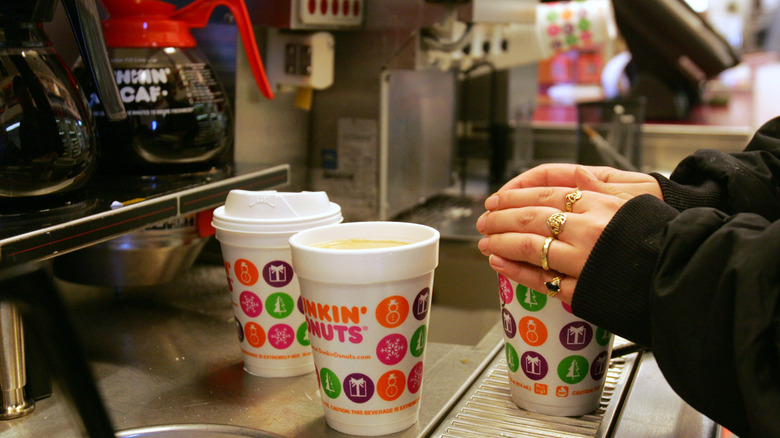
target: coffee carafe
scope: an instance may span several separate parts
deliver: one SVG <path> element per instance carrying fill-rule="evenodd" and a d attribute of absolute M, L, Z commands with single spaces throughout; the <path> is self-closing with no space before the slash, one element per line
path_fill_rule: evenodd
<path fill-rule="evenodd" d="M 205 27 L 214 8 L 221 5 L 229 8 L 236 21 L 249 63 L 260 91 L 269 99 L 273 96 L 262 65 L 250 19 L 243 0 L 197 0 L 180 9 L 172 4 L 156 0 L 101 0 L 110 17 L 102 23 L 111 64 L 129 118 L 122 123 L 107 123 L 102 103 L 94 99 L 90 100 L 100 135 L 103 154 L 100 163 L 101 174 L 143 176 L 195 173 L 221 167 L 232 159 L 233 118 L 229 100 L 213 69 L 199 48 L 189 29 Z M 74 68 L 78 80 L 82 79 L 83 73 L 78 64 Z M 82 82 L 86 91 L 90 86 L 89 82 Z"/>
<path fill-rule="evenodd" d="M 47 207 L 52 199 L 67 199 L 86 184 L 95 167 L 98 152 L 93 119 L 85 97 L 68 68 L 43 30 L 42 23 L 53 20 L 57 0 L 0 0 L 0 214 L 11 213 L 24 209 Z M 92 83 L 104 102 L 107 116 L 110 120 L 124 119 L 125 113 L 109 64 L 95 0 L 61 0 Z"/>

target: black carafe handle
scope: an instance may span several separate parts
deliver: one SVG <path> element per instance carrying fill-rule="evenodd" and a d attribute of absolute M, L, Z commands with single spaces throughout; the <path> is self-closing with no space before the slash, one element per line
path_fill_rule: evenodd
<path fill-rule="evenodd" d="M 70 320 L 67 308 L 62 301 L 50 275 L 41 264 L 32 263 L 6 268 L 0 270 L 0 301 L 14 303 L 25 318 L 25 334 L 41 346 L 45 357 L 66 398 L 78 413 L 87 436 L 94 438 L 115 437 L 114 429 L 77 338 L 77 334 Z"/>
<path fill-rule="evenodd" d="M 94 0 L 61 0 L 70 23 L 85 66 L 91 74 L 107 116 L 109 120 L 122 120 L 127 117 L 113 74 L 108 57 L 108 53 L 101 27 L 99 13 Z"/>

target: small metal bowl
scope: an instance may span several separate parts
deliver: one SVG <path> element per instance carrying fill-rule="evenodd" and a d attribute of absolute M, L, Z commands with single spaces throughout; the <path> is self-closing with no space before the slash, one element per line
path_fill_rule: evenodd
<path fill-rule="evenodd" d="M 143 438 L 147 437 L 184 438 L 281 438 L 281 435 L 249 428 L 236 426 L 215 424 L 174 424 L 170 425 L 153 426 L 122 430 L 116 433 L 116 438 Z"/>
<path fill-rule="evenodd" d="M 189 215 L 158 223 L 139 231 L 133 232 L 57 257 L 53 261 L 53 269 L 56 276 L 60 279 L 76 283 L 119 288 L 128 287 L 151 286 L 170 282 L 181 272 L 191 266 L 209 238 L 200 236 L 195 215 Z"/>

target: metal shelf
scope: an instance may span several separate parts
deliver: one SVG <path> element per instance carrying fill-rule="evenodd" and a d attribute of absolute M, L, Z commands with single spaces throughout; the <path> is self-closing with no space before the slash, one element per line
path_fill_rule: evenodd
<path fill-rule="evenodd" d="M 28 218 L 20 217 L 15 224 L 2 223 L 2 228 L 19 230 L 10 235 L 0 235 L 0 268 L 42 260 L 91 245 L 164 220 L 213 208 L 223 204 L 228 192 L 234 189 L 257 190 L 270 189 L 288 184 L 290 180 L 290 167 L 286 164 L 281 165 L 249 168 L 240 166 L 223 176 L 208 175 L 198 178 L 165 184 L 165 188 L 144 190 L 149 193 L 140 193 L 142 200 L 127 202 L 132 198 L 124 194 L 106 193 L 98 195 L 88 202 L 89 206 L 78 217 L 61 220 L 54 219 L 52 223 L 41 227 Z M 124 205 L 118 208 L 110 208 L 113 201 L 124 201 Z"/>

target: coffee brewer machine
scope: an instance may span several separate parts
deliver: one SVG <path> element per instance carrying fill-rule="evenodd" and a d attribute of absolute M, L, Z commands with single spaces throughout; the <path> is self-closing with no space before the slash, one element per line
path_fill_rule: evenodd
<path fill-rule="evenodd" d="M 96 164 L 97 150 L 93 120 L 85 98 L 69 70 L 42 29 L 42 23 L 53 19 L 56 0 L 2 0 L 0 6 L 0 219 L 16 218 L 25 212 L 50 212 L 79 198 L 78 192 L 86 185 Z M 53 287 L 40 265 L 34 263 L 0 268 L 0 384 L 1 394 L 0 419 L 15 418 L 29 413 L 33 408 L 35 399 L 47 391 L 47 383 L 28 385 L 26 367 L 32 365 L 25 358 L 25 339 L 22 321 L 31 322 L 29 332 L 36 334 L 36 350 L 54 367 L 37 367 L 36 378 L 45 379 L 49 368 L 59 371 L 66 394 L 73 397 L 87 428 L 104 436 L 114 436 L 88 368 L 79 351 L 74 333 Z M 125 118 L 124 109 L 110 70 L 96 6 L 93 0 L 62 0 L 82 56 L 112 121 Z"/>

